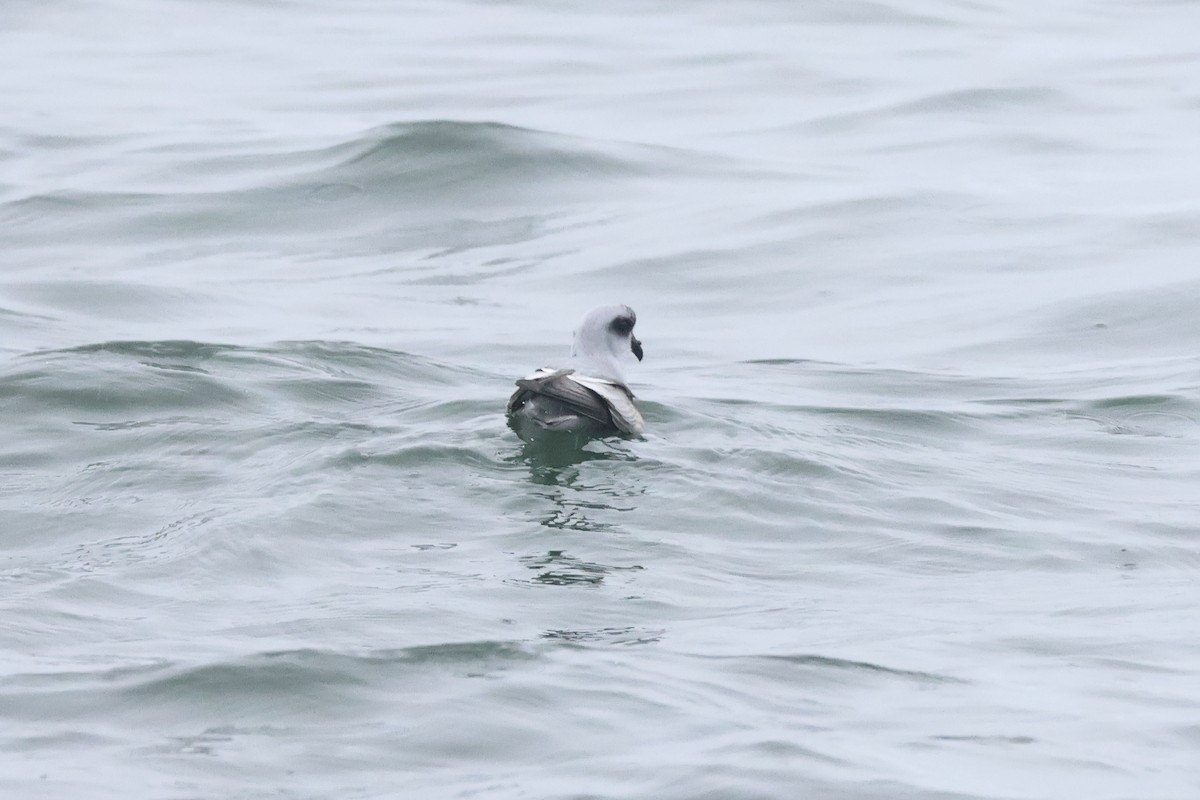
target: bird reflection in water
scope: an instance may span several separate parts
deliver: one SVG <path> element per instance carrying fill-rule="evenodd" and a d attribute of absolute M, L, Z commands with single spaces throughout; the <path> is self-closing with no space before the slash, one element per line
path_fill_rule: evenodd
<path fill-rule="evenodd" d="M 575 644 L 600 644 L 633 645 L 651 644 L 660 641 L 666 632 L 662 629 L 650 630 L 632 626 L 578 630 L 564 629 L 549 630 L 542 634 L 542 639 L 558 640 Z"/>
<path fill-rule="evenodd" d="M 616 512 L 627 512 L 637 509 L 631 499 L 645 492 L 632 465 L 637 459 L 619 440 L 592 441 L 583 447 L 569 442 L 540 442 L 524 444 L 519 454 L 512 461 L 528 466 L 530 481 L 536 488 L 533 495 L 546 501 L 546 505 L 532 515 L 540 525 L 559 533 L 620 533 L 621 525 L 613 517 Z M 528 568 L 537 572 L 532 582 L 545 585 L 566 586 L 576 585 L 593 586 L 601 584 L 607 575 L 616 571 L 642 570 L 642 566 L 616 566 L 587 561 L 568 554 L 565 550 L 557 549 L 541 554 L 524 556 L 520 560 Z M 583 466 L 594 461 L 629 462 L 625 464 L 613 464 L 611 469 L 588 470 Z"/>
<path fill-rule="evenodd" d="M 643 570 L 641 565 L 620 566 L 608 565 L 585 561 L 567 554 L 560 550 L 552 550 L 543 556 L 526 556 L 519 559 L 527 568 L 537 571 L 537 575 L 531 580 L 535 583 L 556 586 L 589 585 L 594 586 L 602 583 L 607 574 L 623 571 L 630 572 Z"/>

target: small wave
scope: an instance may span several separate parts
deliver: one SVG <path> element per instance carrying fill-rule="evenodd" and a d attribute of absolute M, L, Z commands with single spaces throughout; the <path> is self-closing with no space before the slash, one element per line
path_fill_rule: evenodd
<path fill-rule="evenodd" d="M 123 690 L 127 695 L 143 699 L 188 697 L 193 701 L 212 695 L 249 697 L 309 695 L 336 697 L 341 690 L 353 689 L 371 679 L 392 676 L 400 669 L 445 668 L 467 669 L 474 674 L 501 670 L 511 664 L 524 663 L 537 658 L 537 654 L 517 642 L 489 641 L 456 642 L 354 653 L 312 649 L 267 652 L 196 666 L 169 668 L 162 674 L 127 685 Z"/>
<path fill-rule="evenodd" d="M 803 123 L 802 128 L 813 133 L 840 134 L 868 126 L 889 125 L 910 117 L 945 116 L 981 120 L 1008 115 L 1027 115 L 1032 110 L 1060 112 L 1065 110 L 1090 111 L 1083 101 L 1066 92 L 1048 86 L 1022 85 L 1018 86 L 983 86 L 928 93 L 921 96 L 881 103 L 868 108 L 828 113 Z M 944 129 L 921 131 L 920 140 L 929 141 L 948 134 Z M 900 145 L 890 140 L 882 149 L 893 149 L 899 146 L 912 146 L 907 142 Z"/>
<path fill-rule="evenodd" d="M 965 681 L 951 676 L 935 673 L 897 668 L 874 663 L 812 654 L 798 654 L 796 655 L 763 655 L 751 657 L 739 656 L 735 658 L 742 659 L 749 658 L 766 662 L 775 662 L 827 671 L 873 674 L 890 677 L 909 679 L 924 683 L 965 683 Z"/>
<path fill-rule="evenodd" d="M 272 435 L 301 423 L 362 425 L 364 431 L 397 434 L 398 428 L 373 424 L 379 419 L 399 420 L 418 440 L 406 439 L 397 445 L 385 441 L 374 443 L 383 450 L 367 456 L 356 450 L 342 454 L 351 462 L 382 459 L 406 462 L 434 456 L 443 445 L 473 457 L 478 441 L 458 448 L 446 440 L 448 418 L 461 421 L 456 430 L 471 437 L 483 419 L 499 415 L 501 389 L 488 388 L 495 378 L 480 371 L 407 353 L 348 342 L 324 341 L 285 342 L 257 347 L 185 340 L 96 342 L 70 348 L 17 354 L 0 374 L 0 400 L 26 409 L 31 418 L 113 431 L 209 423 L 216 417 L 241 425 L 253 425 Z M 442 431 L 441 437 L 424 438 L 430 430 Z"/>
<path fill-rule="evenodd" d="M 0 221 L 14 242 L 33 247 L 49 234 L 67 230 L 88 241 L 135 240 L 221 241 L 285 231 L 294 247 L 300 234 L 308 232 L 325 240 L 339 236 L 401 238 L 407 248 L 472 246 L 527 238 L 550 222 L 546 209 L 564 210 L 578 203 L 594 204 L 599 198 L 627 198 L 636 183 L 667 175 L 710 171 L 712 158 L 681 150 L 593 140 L 489 122 L 430 120 L 396 123 L 368 130 L 343 141 L 310 150 L 277 149 L 235 154 L 190 153 L 191 161 L 173 151 L 169 160 L 152 151 L 142 152 L 143 176 L 107 190 L 66 189 L 19 196 L 0 203 Z M 497 218 L 522 221 L 516 226 L 497 224 Z"/>
<path fill-rule="evenodd" d="M 393 124 L 369 131 L 356 140 L 333 148 L 330 152 L 346 154 L 341 163 L 329 171 L 345 180 L 371 182 L 390 179 L 426 189 L 438 188 L 460 190 L 502 186 L 513 189 L 560 180 L 588 180 L 635 177 L 653 168 L 650 161 L 619 154 L 588 140 L 495 123 L 439 120 Z"/>
<path fill-rule="evenodd" d="M 70 410 L 73 419 L 79 421 L 79 414 L 102 414 L 106 423 L 115 421 L 108 415 L 126 413 L 136 414 L 143 422 L 146 414 L 180 409 L 239 407 L 247 396 L 233 384 L 216 377 L 190 362 L 210 359 L 212 350 L 189 343 L 110 343 L 67 350 L 27 354 L 17 359 L 0 386 L 0 400 L 25 406 L 33 417 L 43 415 L 50 409 Z M 186 349 L 195 349 L 186 356 L 180 354 Z"/>
<path fill-rule="evenodd" d="M 517 642 L 481 640 L 353 652 L 313 649 L 262 652 L 195 665 L 161 659 L 151 662 L 105 669 L 20 674 L 6 676 L 0 689 L 11 714 L 19 718 L 35 719 L 49 707 L 65 716 L 100 711 L 121 715 L 131 708 L 157 708 L 170 715 L 172 707 L 196 708 L 215 702 L 273 706 L 281 699 L 303 697 L 309 702 L 339 706 L 357 697 L 364 702 L 372 684 L 396 679 L 400 675 L 432 670 L 440 675 L 475 676 L 494 673 L 538 659 L 540 651 Z"/>

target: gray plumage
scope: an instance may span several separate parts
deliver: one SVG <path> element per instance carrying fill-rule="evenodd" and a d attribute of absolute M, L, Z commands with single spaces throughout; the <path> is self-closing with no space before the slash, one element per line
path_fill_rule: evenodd
<path fill-rule="evenodd" d="M 542 368 L 516 382 L 518 388 L 509 399 L 507 412 L 510 424 L 520 437 L 527 442 L 559 433 L 587 439 L 615 435 L 639 435 L 644 429 L 644 421 L 633 402 L 634 395 L 625 384 L 621 361 L 632 355 L 640 361 L 643 354 L 641 343 L 632 335 L 637 316 L 629 306 L 607 306 L 590 311 L 575 331 L 570 368 L 558 369 Z"/>

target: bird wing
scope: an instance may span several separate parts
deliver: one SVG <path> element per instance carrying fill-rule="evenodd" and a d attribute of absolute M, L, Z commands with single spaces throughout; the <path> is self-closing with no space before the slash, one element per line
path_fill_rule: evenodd
<path fill-rule="evenodd" d="M 633 402 L 633 394 L 626 386 L 604 379 L 581 375 L 567 371 L 566 380 L 576 383 L 600 396 L 607 406 L 614 425 L 623 432 L 641 435 L 646 425 L 643 418 Z"/>
<path fill-rule="evenodd" d="M 558 400 L 580 415 L 593 419 L 604 425 L 614 424 L 613 415 L 605 398 L 590 387 L 573 379 L 573 370 L 568 369 L 554 370 L 543 368 L 522 379 L 516 381 L 518 389 L 509 400 L 507 410 L 510 414 L 526 402 L 533 395 L 542 395 Z M 618 422 L 617 427 L 622 428 Z"/>

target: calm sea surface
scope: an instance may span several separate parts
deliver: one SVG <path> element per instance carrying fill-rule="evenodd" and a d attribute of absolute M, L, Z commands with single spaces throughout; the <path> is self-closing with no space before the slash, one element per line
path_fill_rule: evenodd
<path fill-rule="evenodd" d="M 1162 0 L 698 2 L 321 2 L 317 0 L 11 0 L 0 6 L 0 796 L 7 798 L 554 798 L 924 800 L 1190 800 L 1200 793 L 1200 3 Z M 580 453 L 528 451 L 503 423 L 513 378 L 565 357 L 573 325 L 594 304 L 633 305 L 647 358 L 629 371 L 649 426 L 644 440 L 596 442 Z"/>

